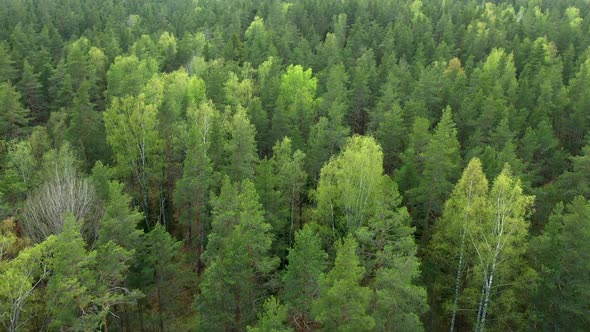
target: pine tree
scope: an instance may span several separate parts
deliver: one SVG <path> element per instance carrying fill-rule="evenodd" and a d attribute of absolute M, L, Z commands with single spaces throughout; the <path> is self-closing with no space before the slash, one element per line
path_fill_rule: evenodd
<path fill-rule="evenodd" d="M 258 320 L 254 327 L 248 326 L 247 331 L 250 332 L 264 332 L 268 331 L 277 332 L 288 332 L 293 331 L 293 329 L 286 327 L 284 323 L 287 317 L 287 307 L 281 305 L 272 295 L 270 298 L 266 299 L 263 306 L 264 312 L 258 315 Z"/>
<path fill-rule="evenodd" d="M 0 44 L 0 82 L 9 82 L 13 80 L 15 76 L 14 61 L 11 57 L 8 44 L 3 40 Z"/>
<path fill-rule="evenodd" d="M 254 126 L 250 123 L 246 112 L 243 108 L 239 107 L 237 112 L 231 118 L 227 123 L 227 130 L 229 138 L 225 143 L 225 152 L 227 157 L 225 171 L 232 181 L 240 181 L 248 179 L 252 179 L 254 175 L 255 163 L 257 159 L 255 136 L 256 134 Z"/>
<path fill-rule="evenodd" d="M 410 217 L 405 207 L 400 207 L 402 199 L 395 183 L 387 177 L 382 192 L 378 195 L 374 208 L 374 212 L 366 227 L 358 230 L 355 235 L 359 239 L 361 260 L 371 275 L 375 276 L 370 285 L 373 292 L 371 303 L 371 313 L 376 323 L 376 329 L 383 330 L 417 331 L 424 329 L 419 317 L 428 310 L 426 298 L 426 289 L 416 284 L 420 274 L 420 262 L 416 254 L 417 248 L 414 237 L 414 228 L 410 227 Z"/>
<path fill-rule="evenodd" d="M 299 150 L 293 151 L 291 140 L 286 138 L 277 143 L 273 149 L 274 154 L 273 157 L 275 164 L 277 176 L 277 189 L 282 195 L 283 205 L 289 213 L 287 217 L 290 222 L 289 230 L 275 230 L 276 234 L 282 233 L 287 243 L 292 243 L 294 229 L 298 226 L 294 223 L 301 218 L 298 212 L 300 209 L 301 198 L 307 177 L 304 167 L 305 154 Z"/>
<path fill-rule="evenodd" d="M 145 294 L 145 298 L 138 304 L 139 310 L 146 311 L 147 315 L 142 323 L 142 328 L 166 330 L 171 326 L 176 319 L 189 315 L 190 309 L 185 306 L 184 299 L 188 294 L 189 285 L 195 282 L 194 274 L 188 269 L 184 268 L 186 263 L 184 254 L 181 250 L 182 242 L 177 241 L 160 225 L 156 225 L 152 230 L 143 236 L 136 257 L 136 264 L 132 267 L 129 281 L 129 285 L 140 290 Z"/>
<path fill-rule="evenodd" d="M 531 251 L 533 255 L 533 263 L 539 274 L 539 282 L 532 298 L 534 302 L 531 306 L 534 318 L 531 322 L 531 328 L 561 330 L 584 330 L 589 322 L 585 309 L 590 290 L 586 267 L 590 262 L 589 250 L 590 232 L 588 221 L 590 217 L 590 202 L 578 195 L 573 201 L 564 208 L 563 204 L 557 205 L 542 235 L 534 239 L 531 244 Z"/>
<path fill-rule="evenodd" d="M 23 97 L 23 102 L 26 108 L 30 110 L 34 119 L 38 121 L 45 118 L 41 113 L 45 111 L 45 107 L 42 94 L 42 86 L 39 80 L 39 74 L 34 72 L 34 68 L 30 64 L 26 58 L 23 64 L 23 70 L 22 77 L 18 85 L 20 92 Z"/>
<path fill-rule="evenodd" d="M 183 164 L 183 173 L 181 178 L 177 180 L 174 195 L 174 204 L 180 213 L 179 222 L 186 227 L 186 243 L 189 248 L 196 247 L 198 258 L 204 250 L 208 217 L 209 190 L 213 184 L 212 176 L 213 170 L 210 157 L 211 129 L 215 118 L 219 116 L 211 102 L 203 102 L 197 107 L 189 107 L 187 114 L 189 122 L 183 136 L 182 140 L 186 150 L 186 154 Z M 201 264 L 197 264 L 197 272 L 200 272 Z"/>
<path fill-rule="evenodd" d="M 357 243 L 350 235 L 341 242 L 336 242 L 336 257 L 334 267 L 320 280 L 320 294 L 313 304 L 312 311 L 315 320 L 321 324 L 321 328 L 325 330 L 356 331 L 371 331 L 375 326 L 375 320 L 367 313 L 371 293 L 369 288 L 361 286 L 360 282 L 363 278 L 365 270 L 360 264 L 356 251 L 358 247 Z"/>
<path fill-rule="evenodd" d="M 270 233 L 271 227 L 263 218 L 263 212 L 253 184 L 248 180 L 238 183 L 231 183 L 226 176 L 219 196 L 213 200 L 213 213 L 212 228 L 204 258 L 207 267 L 199 287 L 201 292 L 197 300 L 197 307 L 200 313 L 199 330 L 226 330 L 243 329 L 254 321 L 259 305 L 257 301 L 265 292 L 269 273 L 277 267 L 278 260 L 268 254 L 272 244 Z"/>
<path fill-rule="evenodd" d="M 348 78 L 344 66 L 340 63 L 330 68 L 329 72 L 326 93 L 322 96 L 320 110 L 320 119 L 310 129 L 309 138 L 307 144 L 307 171 L 313 179 L 318 179 L 321 168 L 329 159 L 333 155 L 337 153 L 344 144 L 345 138 L 349 133 L 350 130 L 344 126 L 343 121 L 348 111 L 349 104 L 348 99 L 349 91 L 347 90 Z"/>
<path fill-rule="evenodd" d="M 20 103 L 21 95 L 8 83 L 0 83 L 0 136 L 4 138 L 16 138 L 23 135 L 26 131 L 26 127 L 29 121 L 29 110 L 22 107 Z"/>
<path fill-rule="evenodd" d="M 130 207 L 131 201 L 131 197 L 124 193 L 124 188 L 123 184 L 117 181 L 110 181 L 108 184 L 108 198 L 105 205 L 105 210 L 100 225 L 98 236 L 97 245 L 105 244 L 110 241 L 130 251 L 137 250 L 140 243 L 140 238 L 143 232 L 137 228 L 140 222 L 143 218 L 142 214 L 136 210 Z"/>
<path fill-rule="evenodd" d="M 372 98 L 377 77 L 376 67 L 373 50 L 369 48 L 361 57 L 356 60 L 354 71 L 351 84 L 352 90 L 352 110 L 348 117 L 348 123 L 353 128 L 353 132 L 359 134 L 364 134 L 367 128 L 369 121 L 368 115 L 369 111 L 373 106 L 373 98 Z"/>
<path fill-rule="evenodd" d="M 386 173 L 390 174 L 401 165 L 400 155 L 403 151 L 406 144 L 406 129 L 404 123 L 404 110 L 396 103 L 390 107 L 392 108 L 384 113 L 375 134 L 375 136 L 383 148 L 384 156 L 384 168 Z"/>
<path fill-rule="evenodd" d="M 452 117 L 452 112 L 450 108 L 446 108 L 443 112 L 442 117 L 428 143 L 423 155 L 424 161 L 424 168 L 420 176 L 419 185 L 415 190 L 409 193 L 414 196 L 419 205 L 419 209 L 415 215 L 418 219 L 416 221 L 424 240 L 427 239 L 431 230 L 431 223 L 442 213 L 444 202 L 452 190 L 453 184 L 457 180 L 460 170 L 461 158 L 459 152 L 459 144 L 457 138 L 457 132 Z"/>
<path fill-rule="evenodd" d="M 312 325 L 311 310 L 313 301 L 319 296 L 319 284 L 320 278 L 326 267 L 327 254 L 322 250 L 321 241 L 310 226 L 305 226 L 302 230 L 298 231 L 295 236 L 295 242 L 287 257 L 288 263 L 283 276 L 285 302 L 289 307 L 291 325 L 302 327 L 303 330 L 308 331 L 312 330 Z"/>

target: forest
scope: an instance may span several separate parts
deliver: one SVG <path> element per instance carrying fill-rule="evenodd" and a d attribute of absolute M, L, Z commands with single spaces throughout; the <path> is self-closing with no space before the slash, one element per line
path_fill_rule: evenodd
<path fill-rule="evenodd" d="M 290 0 L 0 0 L 0 331 L 208 331 L 583 331 L 590 326 L 590 5 L 589 0 Z"/>

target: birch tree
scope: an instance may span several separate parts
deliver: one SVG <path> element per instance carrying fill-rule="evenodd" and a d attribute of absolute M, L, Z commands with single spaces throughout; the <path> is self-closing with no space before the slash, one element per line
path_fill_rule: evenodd
<path fill-rule="evenodd" d="M 113 150 L 117 164 L 119 175 L 123 177 L 130 177 L 138 192 L 138 199 L 146 218 L 147 227 L 153 226 L 150 221 L 150 185 L 158 184 L 161 180 L 161 167 L 163 151 L 163 141 L 158 133 L 158 122 L 157 105 L 148 103 L 144 94 L 134 97 L 128 96 L 121 98 L 115 97 L 110 106 L 104 113 L 107 141 Z"/>
<path fill-rule="evenodd" d="M 0 261 L 0 323 L 7 331 L 14 332 L 18 330 L 25 325 L 27 321 L 26 317 L 30 317 L 34 314 L 29 306 L 30 298 L 36 290 L 42 287 L 43 283 L 47 281 L 50 271 L 49 263 L 45 256 L 45 252 L 53 245 L 54 240 L 52 239 L 35 246 L 24 249 L 14 260 L 8 261 Z M 0 242 L 3 242 L 6 238 L 5 234 L 0 234 Z M 2 251 L 4 243 L 0 243 Z"/>
<path fill-rule="evenodd" d="M 332 228 L 333 235 L 338 234 L 342 235 L 354 231 L 366 223 L 375 201 L 375 197 L 382 188 L 384 179 L 383 170 L 383 155 L 380 147 L 372 137 L 354 136 L 348 140 L 341 154 L 334 158 L 322 168 L 320 179 L 316 193 L 317 204 L 316 217 L 319 223 Z"/>
<path fill-rule="evenodd" d="M 453 272 L 437 276 L 431 297 L 444 299 L 444 307 L 450 309 L 444 311 L 444 316 L 450 310 L 450 331 L 454 331 L 457 325 L 456 321 L 459 313 L 460 319 L 464 315 L 459 310 L 460 301 L 463 297 L 463 291 L 465 287 L 465 274 L 473 268 L 475 252 L 467 236 L 469 229 L 485 221 L 490 215 L 490 209 L 488 199 L 488 182 L 483 172 L 481 163 L 479 159 L 473 158 L 463 172 L 462 176 L 456 185 L 450 198 L 446 202 L 443 215 L 435 225 L 431 246 L 433 265 L 438 269 Z M 454 283 L 453 287 L 447 286 Z M 453 290 L 451 293 L 445 290 Z M 465 304 L 463 299 L 461 305 Z"/>
<path fill-rule="evenodd" d="M 477 317 L 475 325 L 475 330 L 480 332 L 484 331 L 490 308 L 494 301 L 501 303 L 510 300 L 502 297 L 508 295 L 505 288 L 515 288 L 515 284 L 518 274 L 518 269 L 523 269 L 524 263 L 521 259 L 526 249 L 529 223 L 527 219 L 534 201 L 534 197 L 525 195 L 519 180 L 513 177 L 507 165 L 502 172 L 496 179 L 489 195 L 489 202 L 491 209 L 491 217 L 478 225 L 471 228 L 468 235 L 477 255 L 477 262 L 475 270 L 480 275 L 481 285 L 479 300 L 477 304 Z M 499 312 L 506 315 L 512 308 L 508 308 Z"/>

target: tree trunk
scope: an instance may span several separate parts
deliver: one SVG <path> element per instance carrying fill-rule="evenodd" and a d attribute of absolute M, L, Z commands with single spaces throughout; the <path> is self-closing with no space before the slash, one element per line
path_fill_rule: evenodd
<path fill-rule="evenodd" d="M 489 278 L 486 284 L 486 289 L 483 307 L 481 315 L 480 332 L 484 331 L 486 315 L 492 286 L 496 267 L 497 259 L 499 255 L 500 249 L 500 241 L 498 241 L 496 246 L 496 250 L 490 272 Z"/>
<path fill-rule="evenodd" d="M 455 322 L 457 309 L 459 293 L 460 284 L 462 267 L 463 263 L 464 247 L 465 235 L 465 231 L 463 228 L 462 233 L 460 248 L 459 262 L 458 264 L 455 283 L 455 287 L 453 305 L 452 316 L 450 328 L 450 332 L 454 331 Z"/>

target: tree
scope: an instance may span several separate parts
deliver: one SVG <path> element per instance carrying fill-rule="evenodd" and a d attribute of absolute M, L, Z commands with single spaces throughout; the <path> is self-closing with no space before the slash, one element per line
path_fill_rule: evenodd
<path fill-rule="evenodd" d="M 280 63 L 277 58 L 270 57 L 257 68 L 257 84 L 253 85 L 257 91 L 260 98 L 260 102 L 264 115 L 257 123 L 255 118 L 253 116 L 253 122 L 255 122 L 258 135 L 258 144 L 263 155 L 270 154 L 271 148 L 277 142 L 272 139 L 271 134 L 270 121 L 273 115 L 280 89 L 280 72 L 281 70 Z"/>
<path fill-rule="evenodd" d="M 191 297 L 187 290 L 190 284 L 195 282 L 194 274 L 189 270 L 184 268 L 186 264 L 185 256 L 181 250 L 182 242 L 175 240 L 165 229 L 162 225 L 156 225 L 153 229 L 142 237 L 135 259 L 137 263 L 132 266 L 130 275 L 128 280 L 131 287 L 139 289 L 145 294 L 145 298 L 140 301 L 138 305 L 140 320 L 140 328 L 166 330 L 172 325 L 175 320 L 186 316 L 190 310 L 184 303 L 185 297 L 190 301 Z M 143 317 L 143 310 L 147 311 L 147 317 Z"/>
<path fill-rule="evenodd" d="M 23 141 L 17 142 L 13 141 L 8 145 L 4 167 L 4 171 L 2 175 L 2 182 L 0 186 L 0 190 L 3 194 L 5 200 L 13 206 L 17 206 L 19 202 L 25 200 L 27 193 L 39 184 L 39 180 L 36 173 L 37 169 L 37 161 L 33 153 L 33 149 L 31 145 L 28 141 Z"/>
<path fill-rule="evenodd" d="M 564 144 L 572 154 L 577 154 L 584 145 L 584 135 L 590 126 L 583 110 L 588 108 L 590 104 L 590 93 L 588 90 L 588 85 L 590 81 L 590 56 L 587 56 L 585 61 L 581 64 L 579 70 L 574 77 L 570 80 L 568 90 L 571 103 L 568 112 L 565 112 L 565 122 L 562 135 Z"/>
<path fill-rule="evenodd" d="M 505 114 L 512 114 L 511 119 L 515 123 L 513 128 L 521 129 L 525 125 L 525 121 L 515 110 L 514 104 L 516 100 L 517 87 L 516 70 L 512 54 L 508 54 L 502 49 L 493 49 L 483 63 L 475 69 L 470 79 L 470 86 L 460 109 L 456 110 L 457 126 L 461 135 L 461 142 L 469 141 L 470 145 L 478 145 L 486 141 L 489 136 L 490 131 L 497 127 L 498 123 L 504 118 Z M 481 131 L 480 135 L 475 135 L 477 130 Z"/>
<path fill-rule="evenodd" d="M 482 282 L 480 299 L 477 303 L 478 311 L 475 327 L 477 331 L 484 331 L 488 312 L 493 304 L 490 300 L 493 294 L 500 297 L 496 300 L 498 304 L 493 312 L 496 318 L 496 324 L 503 322 L 510 322 L 513 317 L 509 314 L 517 301 L 514 293 L 505 291 L 500 294 L 498 292 L 500 287 L 493 287 L 495 282 L 500 285 L 514 283 L 513 288 L 518 288 L 519 272 L 525 275 L 525 279 L 519 282 L 526 282 L 527 268 L 522 259 L 526 249 L 526 239 L 528 235 L 528 223 L 526 218 L 534 201 L 534 197 L 525 195 L 519 181 L 511 175 L 509 167 L 505 167 L 501 174 L 496 178 L 489 194 L 492 216 L 486 220 L 470 230 L 469 236 L 477 255 L 477 261 L 475 269 L 480 276 Z M 523 323 L 517 321 L 511 323 L 516 324 Z"/>
<path fill-rule="evenodd" d="M 266 292 L 269 275 L 277 266 L 279 260 L 269 255 L 272 239 L 270 234 L 271 226 L 264 220 L 262 208 L 260 204 L 253 184 L 248 180 L 238 183 L 232 183 L 226 176 L 221 189 L 220 195 L 213 200 L 213 214 L 212 227 L 207 248 L 204 254 L 204 260 L 207 266 L 199 287 L 201 291 L 196 303 L 200 314 L 199 328 L 205 330 L 228 330 L 243 329 L 254 321 L 259 305 L 256 301 Z"/>
<path fill-rule="evenodd" d="M 316 219 L 320 225 L 331 228 L 333 238 L 353 232 L 366 223 L 372 212 L 375 199 L 382 187 L 384 177 L 382 165 L 382 153 L 380 147 L 373 138 L 360 136 L 352 136 L 348 141 L 340 155 L 332 159 L 322 169 L 319 182 L 315 196 L 317 203 L 315 214 Z"/>
<path fill-rule="evenodd" d="M 320 278 L 326 267 L 327 254 L 322 250 L 320 238 L 314 232 L 310 226 L 306 226 L 295 234 L 295 242 L 287 257 L 288 264 L 282 279 L 284 286 L 284 298 L 286 303 L 289 307 L 289 314 L 291 325 L 308 332 L 312 330 L 311 311 L 313 301 L 319 296 L 319 284 Z"/>
<path fill-rule="evenodd" d="M 315 320 L 321 324 L 322 329 L 329 330 L 354 331 L 371 331 L 375 326 L 375 321 L 367 312 L 371 294 L 370 289 L 360 285 L 365 269 L 361 266 L 356 252 L 358 245 L 351 235 L 343 240 L 336 243 L 336 257 L 334 267 L 320 280 L 320 294 L 312 306 L 312 313 Z"/>
<path fill-rule="evenodd" d="M 253 327 L 248 326 L 247 331 L 250 332 L 263 332 L 267 331 L 280 332 L 288 332 L 294 330 L 286 327 L 284 323 L 287 317 L 287 307 L 280 304 L 272 295 L 270 298 L 266 299 L 263 306 L 264 312 L 258 315 L 258 320 L 255 326 Z"/>
<path fill-rule="evenodd" d="M 452 190 L 453 184 L 458 177 L 460 169 L 461 158 L 459 152 L 459 144 L 457 138 L 457 131 L 453 122 L 451 109 L 447 107 L 443 112 L 442 117 L 428 143 L 423 155 L 424 165 L 423 172 L 421 173 L 418 187 L 409 193 L 416 199 L 419 209 L 415 215 L 419 219 L 415 221 L 420 228 L 423 240 L 428 238 L 430 232 L 431 222 L 437 218 L 442 213 L 444 202 Z"/>
<path fill-rule="evenodd" d="M 349 125 L 353 128 L 353 132 L 359 134 L 364 134 L 369 121 L 368 116 L 369 111 L 373 106 L 373 95 L 377 73 L 373 50 L 369 48 L 361 57 L 356 60 L 354 71 L 351 84 L 352 90 L 352 113 L 349 115 L 348 120 Z"/>
<path fill-rule="evenodd" d="M 294 151 L 291 142 L 290 138 L 284 138 L 282 141 L 277 143 L 273 149 L 274 155 L 272 156 L 276 166 L 277 180 L 277 189 L 282 194 L 283 206 L 288 206 L 290 225 L 287 238 L 287 242 L 291 242 L 293 237 L 295 218 L 300 219 L 296 215 L 296 209 L 300 209 L 301 197 L 307 176 L 304 170 L 304 164 L 305 154 L 299 150 Z M 278 233 L 282 230 L 274 230 Z"/>
<path fill-rule="evenodd" d="M 133 302 L 140 294 L 120 286 L 128 267 L 127 262 L 130 258 L 131 253 L 112 242 L 105 243 L 95 251 L 87 251 L 79 229 L 79 222 L 75 222 L 73 215 L 69 214 L 64 223 L 64 231 L 59 235 L 50 237 L 48 241 L 54 241 L 48 254 L 50 273 L 45 291 L 47 299 L 47 309 L 50 315 L 50 327 L 60 329 L 84 330 L 99 327 L 107 328 L 107 317 L 111 312 L 111 307 L 117 304 Z"/>
<path fill-rule="evenodd" d="M 291 65 L 287 69 L 286 73 L 281 76 L 280 87 L 276 110 L 273 114 L 271 122 L 271 138 L 273 142 L 280 141 L 286 136 L 291 138 L 295 148 L 301 149 L 308 138 L 310 129 L 314 115 L 314 110 L 315 96 L 317 85 L 317 79 L 313 77 L 311 69 L 304 70 L 302 66 L 295 66 Z"/>
<path fill-rule="evenodd" d="M 428 310 L 426 295 L 426 290 L 417 283 L 420 273 L 420 262 L 416 254 L 417 248 L 414 237 L 414 228 L 410 226 L 410 216 L 405 207 L 400 207 L 402 199 L 395 183 L 386 176 L 383 190 L 377 196 L 373 214 L 365 227 L 360 228 L 355 234 L 360 244 L 360 253 L 362 264 L 367 267 L 368 274 L 374 276 L 369 285 L 372 291 L 371 306 L 371 314 L 376 323 L 376 329 L 385 330 L 418 331 L 424 329 L 419 317 Z"/>
<path fill-rule="evenodd" d="M 26 131 L 26 127 L 29 121 L 29 109 L 24 109 L 20 103 L 21 95 L 8 83 L 1 82 L 0 85 L 0 136 L 4 138 L 16 138 L 22 136 Z"/>
<path fill-rule="evenodd" d="M 42 86 L 39 80 L 39 74 L 34 72 L 32 67 L 26 58 L 23 64 L 23 72 L 22 77 L 18 85 L 20 92 L 23 97 L 23 101 L 27 109 L 31 111 L 33 117 L 38 121 L 44 118 L 40 112 L 45 112 L 46 105 L 44 105 L 42 91 Z"/>
<path fill-rule="evenodd" d="M 531 322 L 531 328 L 575 330 L 582 330 L 588 325 L 587 306 L 587 300 L 590 288 L 585 268 L 590 262 L 588 243 L 590 236 L 590 229 L 588 222 L 590 215 L 590 203 L 580 195 L 564 208 L 563 204 L 558 204 L 545 227 L 543 234 L 532 240 L 530 249 L 533 256 L 533 264 L 539 274 L 538 285 L 533 295 L 534 303 L 530 306 L 534 317 Z"/>
<path fill-rule="evenodd" d="M 114 98 L 109 108 L 103 113 L 105 124 L 107 140 L 113 151 L 117 164 L 117 170 L 121 177 L 132 177 L 133 183 L 137 188 L 139 201 L 146 218 L 148 228 L 152 227 L 150 211 L 150 203 L 153 193 L 152 186 L 157 186 L 161 180 L 162 158 L 163 142 L 158 132 L 157 106 L 147 102 L 147 98 L 143 93 L 136 97 L 128 96 L 121 98 Z"/>
<path fill-rule="evenodd" d="M 413 123 L 411 132 L 409 136 L 407 148 L 401 156 L 402 166 L 395 173 L 394 179 L 399 185 L 400 191 L 409 193 L 405 195 L 406 205 L 413 212 L 416 208 L 416 201 L 410 198 L 410 192 L 413 188 L 417 188 L 419 184 L 418 175 L 422 173 L 424 169 L 424 154 L 431 138 L 429 131 L 430 123 L 426 118 L 420 117 L 416 117 Z"/>
<path fill-rule="evenodd" d="M 11 57 L 8 44 L 3 40 L 0 44 L 0 82 L 9 82 L 13 80 L 15 76 L 14 61 Z"/>
<path fill-rule="evenodd" d="M 263 18 L 256 16 L 246 30 L 245 33 L 246 40 L 245 47 L 247 58 L 254 67 L 257 67 L 265 61 L 270 56 L 276 55 L 276 49 L 272 42 L 272 35 L 267 29 Z"/>
<path fill-rule="evenodd" d="M 97 160 L 106 159 L 110 157 L 107 143 L 105 137 L 105 129 L 102 115 L 94 110 L 94 105 L 90 99 L 90 92 L 91 84 L 88 80 L 84 80 L 74 96 L 71 108 L 67 111 L 69 120 L 69 126 L 65 134 L 71 144 L 79 149 L 84 159 L 89 165 L 93 165 Z"/>
<path fill-rule="evenodd" d="M 400 154 L 402 153 L 406 143 L 406 128 L 404 124 L 404 111 L 397 102 L 396 104 L 392 105 L 390 110 L 385 111 L 381 119 L 380 119 L 378 128 L 375 133 L 375 137 L 383 148 L 384 156 L 384 168 L 386 173 L 390 174 L 401 165 Z"/>
<path fill-rule="evenodd" d="M 170 71 L 174 69 L 174 60 L 176 59 L 177 49 L 177 41 L 175 37 L 170 32 L 164 31 L 160 36 L 157 43 L 157 48 L 162 62 L 162 66 L 165 70 Z"/>
<path fill-rule="evenodd" d="M 255 136 L 256 134 L 254 126 L 249 121 L 246 111 L 239 107 L 237 111 L 226 123 L 226 129 L 229 138 L 225 143 L 224 149 L 227 157 L 224 169 L 227 175 L 234 181 L 239 181 L 247 179 L 252 179 L 254 175 L 254 168 L 257 158 Z"/>
<path fill-rule="evenodd" d="M 344 66 L 340 63 L 330 68 L 326 85 L 327 91 L 322 97 L 320 105 L 320 119 L 310 129 L 309 138 L 307 142 L 307 170 L 312 179 L 318 179 L 321 168 L 329 159 L 333 155 L 337 153 L 344 144 L 346 138 L 350 131 L 343 123 L 345 117 L 348 112 L 348 98 L 349 92 L 347 87 L 349 79 Z"/>
<path fill-rule="evenodd" d="M 472 269 L 475 262 L 475 253 L 468 236 L 469 230 L 486 219 L 491 217 L 491 208 L 488 198 L 488 182 L 482 169 L 482 165 L 479 159 L 474 158 L 469 163 L 456 185 L 450 197 L 446 202 L 443 215 L 434 226 L 433 237 L 430 245 L 432 254 L 429 256 L 437 274 L 433 283 L 431 299 L 440 298 L 444 309 L 442 320 L 446 322 L 450 313 L 450 330 L 454 331 L 456 327 L 461 327 L 464 319 L 464 314 L 459 309 L 465 305 L 464 293 L 465 281 L 469 279 L 466 275 Z"/>
<path fill-rule="evenodd" d="M 187 111 L 188 123 L 185 128 L 181 139 L 186 151 L 186 155 L 183 164 L 183 176 L 177 180 L 174 196 L 175 207 L 180 211 L 179 222 L 187 227 L 186 243 L 190 248 L 194 245 L 197 249 L 197 254 L 199 258 L 204 251 L 206 235 L 205 231 L 208 218 L 209 190 L 213 184 L 213 168 L 209 153 L 211 142 L 211 132 L 214 120 L 220 116 L 210 101 L 196 106 L 191 106 Z M 197 264 L 197 272 L 201 272 L 201 264 Z M 195 237 L 197 241 L 193 244 Z"/>
<path fill-rule="evenodd" d="M 114 62 L 110 67 L 107 73 L 107 93 L 110 100 L 116 97 L 122 98 L 126 96 L 138 96 L 144 86 L 157 71 L 158 64 L 153 58 L 139 60 L 136 56 L 132 55 L 127 57 L 119 56 L 115 58 Z"/>
<path fill-rule="evenodd" d="M 39 188 L 29 194 L 25 203 L 23 215 L 23 227 L 25 232 L 34 242 L 39 243 L 52 234 L 58 234 L 63 230 L 65 218 L 68 214 L 72 214 L 77 221 L 86 218 L 82 229 L 87 240 L 92 243 L 95 241 L 97 233 L 97 198 L 92 184 L 77 171 L 75 156 L 68 145 L 64 145 L 59 151 L 51 151 L 45 155 L 44 175 L 45 181 Z"/>
<path fill-rule="evenodd" d="M 98 245 L 102 245 L 111 241 L 121 247 L 131 251 L 136 250 L 140 243 L 140 238 L 144 232 L 136 228 L 143 218 L 142 214 L 136 210 L 130 207 L 131 199 L 123 190 L 124 188 L 123 184 L 117 181 L 110 181 L 108 184 L 108 198 L 105 205 L 105 210 L 100 225 L 97 242 Z"/>
<path fill-rule="evenodd" d="M 46 281 L 50 273 L 50 263 L 46 258 L 47 252 L 53 244 L 54 238 L 35 246 L 27 248 L 20 252 L 16 258 L 8 262 L 4 261 L 4 257 L 0 257 L 0 322 L 7 331 L 14 332 L 18 331 L 22 326 L 26 326 L 27 319 L 23 318 L 34 315 L 29 305 L 32 296 L 42 285 Z M 3 256 L 6 252 L 4 246 L 9 244 L 7 240 L 10 240 L 6 234 L 0 234 L 0 244 Z"/>

